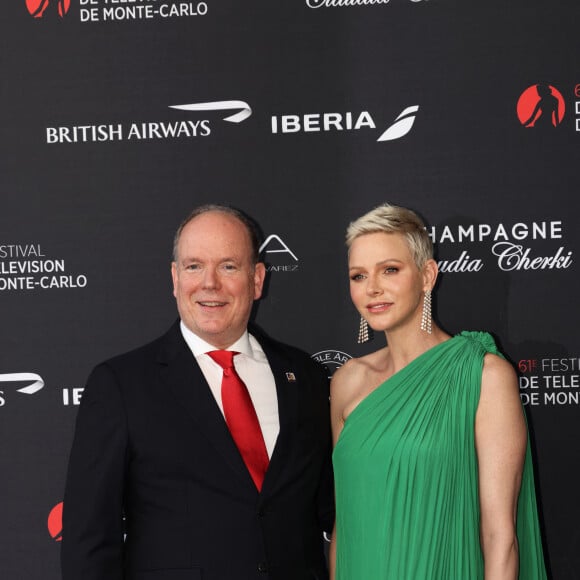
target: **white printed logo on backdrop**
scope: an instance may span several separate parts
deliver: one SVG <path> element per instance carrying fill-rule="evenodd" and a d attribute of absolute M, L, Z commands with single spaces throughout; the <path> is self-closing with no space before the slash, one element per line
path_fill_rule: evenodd
<path fill-rule="evenodd" d="M 481 223 L 473 224 L 463 223 L 445 224 L 428 227 L 427 231 L 433 241 L 446 255 L 448 246 L 459 248 L 453 256 L 439 261 L 439 270 L 443 273 L 471 273 L 483 271 L 491 265 L 504 272 L 547 270 L 567 270 L 573 265 L 573 251 L 564 244 L 565 230 L 563 220 L 508 223 Z"/>
<path fill-rule="evenodd" d="M 297 256 L 284 241 L 281 237 L 276 234 L 270 234 L 261 245 L 259 251 L 264 255 L 264 259 L 266 266 L 268 272 L 296 272 L 299 268 L 299 260 Z"/>
<path fill-rule="evenodd" d="M 325 7 L 326 8 L 336 8 L 354 6 L 360 6 L 383 5 L 390 4 L 392 0 L 305 0 L 308 7 L 314 9 Z M 408 2 L 415 3 L 426 1 L 427 0 L 407 0 Z"/>
<path fill-rule="evenodd" d="M 21 291 L 29 292 L 34 291 L 73 290 L 86 288 L 88 281 L 86 274 L 71 273 L 67 271 L 65 260 L 61 258 L 49 258 L 39 243 L 7 243 L 0 245 L 0 293 L 4 292 Z"/>
<path fill-rule="evenodd" d="M 336 370 L 353 357 L 352 356 L 342 351 L 330 349 L 328 350 L 323 350 L 311 355 L 311 358 L 323 365 L 326 369 L 328 373 L 328 378 L 330 379 Z"/>
<path fill-rule="evenodd" d="M 520 395 L 523 404 L 527 406 L 580 406 L 580 356 L 560 357 L 552 357 L 541 356 L 533 358 L 523 359 L 518 360 Z"/>
<path fill-rule="evenodd" d="M 6 386 L 17 385 L 24 383 L 25 385 L 15 389 L 16 392 L 26 395 L 34 395 L 44 387 L 44 381 L 41 376 L 35 373 L 25 372 L 21 372 L 17 373 L 6 373 L 0 374 L 0 408 L 6 404 Z"/>
<path fill-rule="evenodd" d="M 364 110 L 359 112 L 321 112 L 302 114 L 271 115 L 271 134 L 318 133 L 323 132 L 377 130 L 377 124 L 369 111 Z M 382 132 L 376 140 L 380 142 L 397 140 L 407 135 L 412 129 L 419 110 L 419 105 L 412 105 L 404 108 Z"/>
<path fill-rule="evenodd" d="M 127 141 L 171 140 L 178 139 L 184 140 L 211 136 L 211 122 L 209 118 L 195 118 L 197 113 L 228 111 L 222 120 L 231 123 L 238 124 L 252 116 L 252 110 L 247 102 L 240 100 L 223 100 L 217 101 L 169 105 L 168 108 L 178 111 L 184 111 L 194 114 L 194 118 L 171 120 L 139 121 L 135 120 L 122 123 L 109 123 L 97 124 L 85 123 L 73 125 L 47 127 L 45 131 L 47 144 L 66 144 L 99 143 Z"/>

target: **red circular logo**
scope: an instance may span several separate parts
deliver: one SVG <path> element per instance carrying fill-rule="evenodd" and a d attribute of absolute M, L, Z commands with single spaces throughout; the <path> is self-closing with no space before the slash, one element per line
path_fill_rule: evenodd
<path fill-rule="evenodd" d="M 63 502 L 60 502 L 52 508 L 48 516 L 48 531 L 52 538 L 58 542 L 62 540 L 62 522 L 63 506 Z"/>
<path fill-rule="evenodd" d="M 57 16 L 63 18 L 69 10 L 70 6 L 70 0 L 26 0 L 26 5 L 29 12 L 34 18 L 53 17 Z"/>
<path fill-rule="evenodd" d="M 517 105 L 517 113 L 520 123 L 525 127 L 557 127 L 562 121 L 566 108 L 564 99 L 561 93 L 553 86 L 546 83 L 540 83 L 529 87 L 520 95 Z"/>

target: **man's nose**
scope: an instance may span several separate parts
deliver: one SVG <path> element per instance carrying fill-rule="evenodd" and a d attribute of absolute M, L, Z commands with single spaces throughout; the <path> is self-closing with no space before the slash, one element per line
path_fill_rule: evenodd
<path fill-rule="evenodd" d="M 203 288 L 215 288 L 219 287 L 219 278 L 217 273 L 214 268 L 208 268 L 204 271 L 203 282 Z"/>

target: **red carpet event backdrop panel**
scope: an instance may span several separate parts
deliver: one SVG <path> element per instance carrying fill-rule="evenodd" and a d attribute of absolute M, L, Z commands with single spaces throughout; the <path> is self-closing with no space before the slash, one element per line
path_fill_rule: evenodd
<path fill-rule="evenodd" d="M 490 330 L 519 372 L 521 396 L 530 424 L 544 538 L 552 580 L 580 579 L 580 442 L 579 234 L 580 98 L 578 2 L 464 2 L 457 0 L 210 0 L 8 0 L 1 5 L 0 228 L 0 418 L 2 478 L 0 576 L 8 580 L 58 580 L 65 470 L 77 411 L 88 372 L 97 362 L 143 343 L 162 333 L 177 317 L 170 281 L 171 240 L 177 225 L 193 206 L 209 202 L 234 203 L 255 217 L 263 229 L 268 276 L 266 292 L 256 309 L 256 322 L 274 336 L 302 347 L 332 373 L 345 362 L 378 346 L 356 344 L 358 319 L 349 299 L 344 234 L 348 222 L 385 200 L 412 207 L 426 219 L 441 272 L 434 299 L 436 318 L 447 331 Z"/>

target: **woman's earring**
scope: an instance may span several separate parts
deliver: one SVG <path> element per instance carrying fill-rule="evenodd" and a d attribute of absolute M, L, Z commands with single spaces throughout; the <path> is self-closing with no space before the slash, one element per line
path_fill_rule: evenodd
<path fill-rule="evenodd" d="M 373 333 L 368 324 L 368 323 L 364 317 L 361 317 L 360 322 L 357 343 L 360 344 L 367 342 L 373 338 Z"/>
<path fill-rule="evenodd" d="M 430 334 L 432 333 L 432 319 L 431 296 L 431 290 L 426 290 L 424 296 L 422 314 L 421 320 L 420 329 Z"/>

